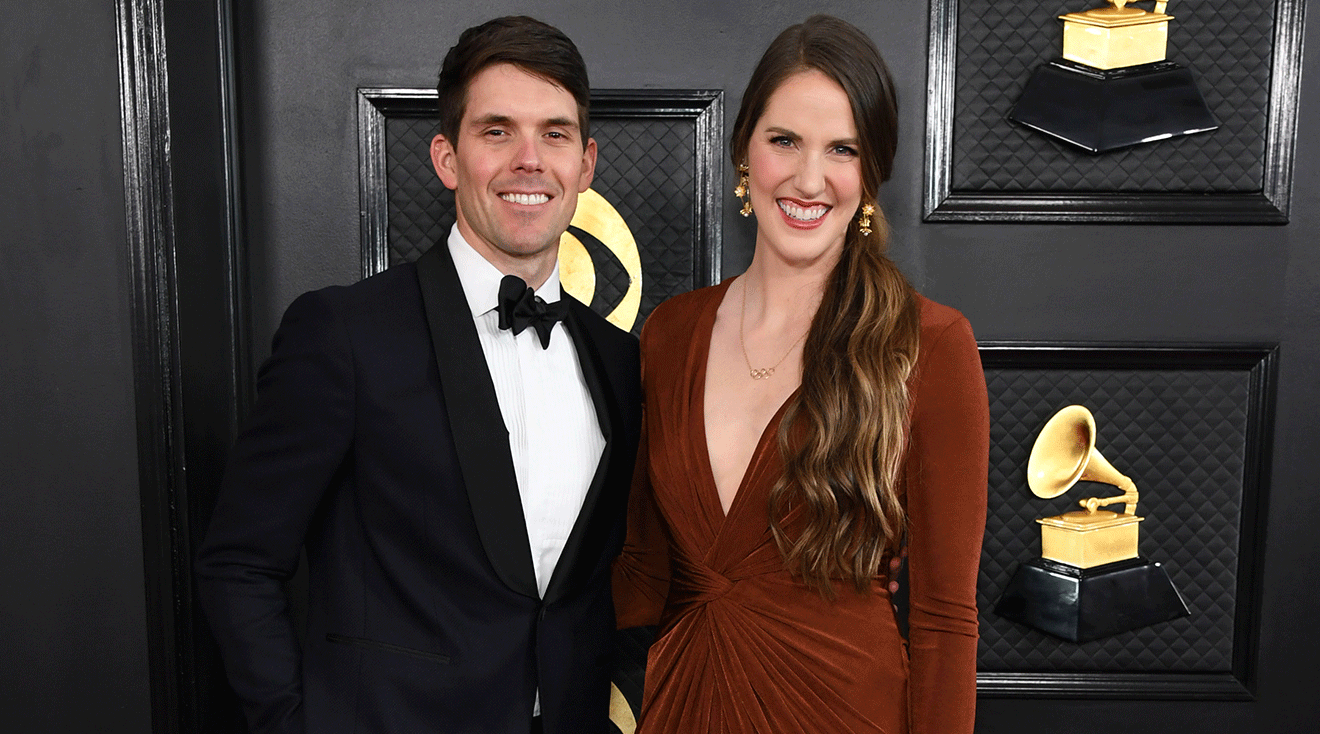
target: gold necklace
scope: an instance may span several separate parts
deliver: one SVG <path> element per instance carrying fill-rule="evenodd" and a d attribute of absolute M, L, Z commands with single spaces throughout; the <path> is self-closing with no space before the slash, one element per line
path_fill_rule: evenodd
<path fill-rule="evenodd" d="M 743 355 L 752 379 L 757 380 L 767 379 L 774 375 L 776 369 L 789 355 L 797 344 L 803 340 L 808 333 L 809 328 L 793 341 L 783 356 L 770 367 L 760 368 L 755 368 L 751 365 L 745 344 L 744 329 L 747 285 L 745 282 L 741 301 L 739 337 Z"/>

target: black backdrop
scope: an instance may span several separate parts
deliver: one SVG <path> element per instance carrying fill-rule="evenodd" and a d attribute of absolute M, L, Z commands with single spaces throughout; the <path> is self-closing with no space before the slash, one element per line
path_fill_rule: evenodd
<path fill-rule="evenodd" d="M 361 86 L 425 86 L 458 30 L 495 13 L 529 9 L 519 3 L 444 4 L 415 0 L 363 3 L 298 0 L 244 2 L 230 17 L 227 2 L 121 0 L 121 8 L 162 8 L 163 55 L 132 54 L 132 39 L 150 38 L 150 21 L 117 20 L 109 3 L 74 0 L 59 5 L 30 2 L 4 20 L 0 117 L 4 204 L 0 226 L 4 442 L 0 454 L 0 566 L 8 591 L 0 607 L 7 642 L 0 653 L 0 721 L 19 731 L 147 731 L 190 731 L 222 725 L 206 652 L 188 606 L 188 579 L 169 564 L 199 526 L 251 372 L 245 355 L 264 356 L 279 312 L 303 289 L 354 280 L 360 273 L 354 89 Z M 1256 699 L 1237 702 L 1033 699 L 983 699 L 979 731 L 1307 731 L 1316 729 L 1310 670 L 1320 648 L 1310 631 L 1320 619 L 1310 459 L 1320 453 L 1320 251 L 1320 82 L 1314 73 L 1302 78 L 1291 223 L 1277 227 L 920 224 L 927 13 L 924 3 L 854 1 L 815 5 L 855 21 L 877 40 L 898 78 L 904 143 L 883 203 L 894 228 L 894 256 L 922 291 L 967 313 L 981 339 L 1276 343 L 1280 346 L 1277 417 L 1265 533 Z M 598 88 L 724 89 L 727 130 L 756 56 L 776 31 L 807 11 L 777 4 L 549 2 L 532 9 L 579 41 Z M 124 39 L 127 57 L 165 62 L 169 118 L 152 106 L 149 84 L 127 109 L 145 137 L 122 143 L 115 40 L 122 29 L 147 33 Z M 751 256 L 751 229 L 725 203 L 722 270 L 736 274 Z M 145 165 L 125 188 L 123 163 Z M 170 196 L 140 196 L 143 179 Z M 1313 18 L 1304 29 L 1314 49 L 1319 31 Z M 172 147 L 154 145 L 163 129 L 171 132 Z M 236 54 L 223 55 L 221 39 L 236 41 Z M 230 102 L 238 126 L 225 126 Z"/>

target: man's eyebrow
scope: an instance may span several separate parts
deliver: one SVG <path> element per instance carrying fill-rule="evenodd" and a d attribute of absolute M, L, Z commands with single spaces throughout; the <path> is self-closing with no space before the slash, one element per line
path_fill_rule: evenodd
<path fill-rule="evenodd" d="M 578 127 L 578 122 L 576 119 L 568 118 L 549 118 L 544 122 L 544 126 L 549 127 L 563 127 L 575 129 Z"/>
<path fill-rule="evenodd" d="M 491 125 L 513 125 L 513 119 L 507 115 L 491 113 L 474 119 L 469 123 L 475 127 Z M 541 123 L 541 127 L 559 127 L 577 129 L 578 123 L 577 119 L 562 117 L 547 118 Z"/>
<path fill-rule="evenodd" d="M 511 118 L 506 115 L 491 113 L 478 118 L 472 119 L 471 126 L 500 125 L 506 125 L 512 122 Z"/>

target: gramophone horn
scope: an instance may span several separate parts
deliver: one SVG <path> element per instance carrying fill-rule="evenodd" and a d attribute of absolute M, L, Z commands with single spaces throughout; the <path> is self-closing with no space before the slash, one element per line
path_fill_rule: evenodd
<path fill-rule="evenodd" d="M 1081 502 L 1092 513 L 1099 505 L 1122 501 L 1128 502 L 1127 514 L 1135 514 L 1136 488 L 1131 480 L 1113 467 L 1095 447 L 1096 429 L 1094 418 L 1088 409 L 1080 405 L 1073 405 L 1061 409 L 1046 423 L 1032 448 L 1027 467 L 1029 488 L 1036 496 L 1047 499 L 1060 496 L 1080 480 L 1093 481 L 1117 486 L 1126 493 L 1121 497 L 1107 498 L 1112 501 L 1089 499 Z"/>

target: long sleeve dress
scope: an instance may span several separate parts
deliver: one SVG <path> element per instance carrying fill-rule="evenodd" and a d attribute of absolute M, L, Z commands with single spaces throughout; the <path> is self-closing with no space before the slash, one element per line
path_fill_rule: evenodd
<path fill-rule="evenodd" d="M 837 598 L 829 601 L 787 571 L 770 531 L 767 496 L 783 470 L 776 438 L 783 406 L 764 430 L 726 518 L 721 505 L 708 456 L 703 409 L 707 354 L 716 313 L 731 280 L 669 300 L 651 315 L 642 333 L 644 428 L 629 511 L 628 541 L 613 573 L 620 628 L 659 623 L 659 634 L 649 653 L 638 734 L 780 734 L 784 732 L 970 734 L 974 723 L 977 628 L 975 589 L 986 507 L 988 427 L 986 386 L 970 324 L 956 311 L 920 297 L 920 354 L 909 383 L 912 395 L 909 446 L 900 477 L 908 523 L 909 640 L 901 637 L 883 578 L 874 579 L 871 594 L 859 594 L 850 581 L 836 581 Z"/>

